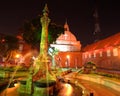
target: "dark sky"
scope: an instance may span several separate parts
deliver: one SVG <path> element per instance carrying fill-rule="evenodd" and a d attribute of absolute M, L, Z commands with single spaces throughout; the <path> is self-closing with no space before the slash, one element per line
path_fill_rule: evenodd
<path fill-rule="evenodd" d="M 82 44 L 88 44 L 92 42 L 93 40 L 92 35 L 93 37 L 94 27 L 94 23 L 93 12 L 95 4 L 95 0 L 2 0 L 0 3 L 0 33 L 12 34 L 16 34 L 18 31 L 18 30 L 22 25 L 25 19 L 27 19 L 29 20 L 35 17 L 39 14 L 42 14 L 42 10 L 44 7 L 45 3 L 47 3 L 50 11 L 49 16 L 53 22 L 54 22 L 57 24 L 64 25 L 66 18 L 70 28 L 70 31 L 76 36 L 78 40 L 80 40 Z M 98 10 L 100 26 L 101 30 L 102 38 L 109 36 L 118 32 L 120 32 L 120 5 L 119 0 L 98 0 Z"/>

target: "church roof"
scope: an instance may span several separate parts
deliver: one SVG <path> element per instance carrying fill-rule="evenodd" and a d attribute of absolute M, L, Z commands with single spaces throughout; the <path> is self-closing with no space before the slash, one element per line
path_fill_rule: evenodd
<path fill-rule="evenodd" d="M 107 38 L 94 43 L 86 46 L 86 47 L 83 48 L 83 51 L 91 51 L 104 48 L 115 46 L 120 45 L 120 32 Z"/>
<path fill-rule="evenodd" d="M 76 38 L 71 32 L 68 31 L 66 32 L 65 33 L 60 35 L 57 39 L 58 40 L 71 41 L 77 41 Z"/>
<path fill-rule="evenodd" d="M 64 30 L 65 28 L 64 33 L 65 34 L 61 34 L 57 39 L 55 44 L 50 44 L 50 46 L 55 48 L 62 52 L 73 51 L 80 51 L 81 50 L 81 46 L 80 41 L 77 41 L 76 37 L 73 35 L 75 34 L 73 34 L 69 31 L 69 27 L 67 23 L 67 21 L 64 26 Z"/>
<path fill-rule="evenodd" d="M 64 34 L 62 34 L 57 38 L 56 43 L 59 44 L 75 44 L 76 41 L 77 43 L 77 40 L 75 36 L 73 35 L 75 34 L 71 34 L 73 33 L 69 31 L 69 27 L 67 23 L 67 21 L 64 26 L 65 32 L 64 30 Z M 75 43 L 73 43 L 73 42 L 74 42 Z"/>

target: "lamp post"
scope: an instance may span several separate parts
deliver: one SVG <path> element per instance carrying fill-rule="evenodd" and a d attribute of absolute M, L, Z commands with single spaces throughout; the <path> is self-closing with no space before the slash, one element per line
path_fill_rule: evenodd
<path fill-rule="evenodd" d="M 17 64 L 18 63 L 20 58 L 20 54 L 16 54 L 15 57 L 15 64 Z"/>

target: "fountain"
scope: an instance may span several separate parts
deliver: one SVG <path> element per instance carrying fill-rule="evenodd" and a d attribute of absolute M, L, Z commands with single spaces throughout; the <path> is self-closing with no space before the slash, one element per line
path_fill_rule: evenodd
<path fill-rule="evenodd" d="M 40 52 L 38 56 L 35 60 L 30 62 L 31 67 L 29 69 L 29 75 L 27 77 L 29 78 L 25 79 L 19 80 L 20 84 L 19 82 L 17 89 L 18 88 L 19 96 L 54 96 L 56 96 L 52 94 L 58 92 L 52 92 L 58 90 L 58 89 L 60 89 L 55 86 L 60 87 L 56 77 L 60 80 L 63 80 L 63 78 L 61 78 L 59 79 L 60 74 L 61 76 L 61 72 L 66 73 L 64 72 L 63 72 L 62 68 L 57 68 L 55 64 L 54 60 L 50 61 L 51 57 L 48 54 L 48 28 L 50 21 L 49 17 L 48 16 L 49 11 L 47 6 L 46 4 L 43 11 L 43 15 L 40 19 L 42 27 L 41 39 L 40 46 Z M 7 90 L 13 81 L 14 78 L 17 71 L 18 71 L 20 63 L 16 67 L 14 72 L 11 77 L 7 87 L 4 93 L 5 95 L 3 96 L 9 96 Z M 53 69 L 51 70 L 50 66 L 49 66 L 52 61 Z M 52 53 L 52 60 L 54 57 L 55 54 L 56 56 L 56 51 L 55 53 Z M 18 96 L 18 95 L 10 95 L 13 96 Z M 59 63 L 60 67 L 62 67 L 61 63 L 60 65 Z M 69 91 L 67 93 L 68 95 L 70 91 Z M 70 90 L 71 90 L 71 88 L 69 85 Z M 54 88 L 56 88 L 56 89 L 54 91 Z M 69 82 L 67 81 L 69 83 L 70 83 L 70 79 Z M 16 89 L 15 92 L 17 92 Z M 66 71 L 67 72 L 70 70 Z M 75 83 L 78 85 L 76 82 Z M 68 84 L 66 84 L 67 85 L 68 87 Z"/>
<path fill-rule="evenodd" d="M 40 19 L 40 20 L 42 27 L 41 39 L 40 46 L 40 51 L 39 55 L 35 60 L 33 63 L 34 63 L 35 66 L 32 66 L 33 64 L 31 64 L 30 72 L 29 73 L 28 79 L 20 81 L 20 84 L 19 93 L 26 94 L 30 94 L 30 96 L 31 96 L 32 93 L 33 95 L 34 96 L 50 96 L 49 93 L 50 89 L 51 91 L 53 87 L 56 83 L 56 78 L 54 74 L 52 72 L 49 65 L 51 61 L 49 56 L 48 53 L 48 28 L 50 21 L 49 17 L 48 16 L 49 11 L 47 5 L 48 4 L 46 4 L 43 11 L 43 15 Z"/>

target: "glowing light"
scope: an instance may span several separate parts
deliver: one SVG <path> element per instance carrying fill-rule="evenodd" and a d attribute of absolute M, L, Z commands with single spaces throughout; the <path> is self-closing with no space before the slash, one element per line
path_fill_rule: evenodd
<path fill-rule="evenodd" d="M 111 50 L 109 48 L 107 51 L 107 56 L 111 56 Z"/>
<path fill-rule="evenodd" d="M 16 87 L 19 85 L 16 83 L 13 85 Z"/>
<path fill-rule="evenodd" d="M 35 60 L 36 59 L 33 55 L 32 59 Z"/>
<path fill-rule="evenodd" d="M 82 94 L 84 94 L 85 93 L 83 89 Z"/>
<path fill-rule="evenodd" d="M 89 58 L 91 58 L 91 53 L 89 53 Z"/>
<path fill-rule="evenodd" d="M 92 53 L 94 54 L 94 57 L 96 57 L 96 52 Z"/>
<path fill-rule="evenodd" d="M 5 39 L 2 39 L 2 42 L 5 42 Z"/>
<path fill-rule="evenodd" d="M 20 54 L 16 54 L 16 56 L 14 57 L 19 58 L 20 56 Z"/>
<path fill-rule="evenodd" d="M 66 56 L 68 60 L 70 57 L 69 55 Z"/>
<path fill-rule="evenodd" d="M 119 49 L 115 48 L 113 50 L 113 56 L 118 56 L 118 50 Z"/>
<path fill-rule="evenodd" d="M 87 58 L 87 54 L 85 52 L 85 58 Z"/>
<path fill-rule="evenodd" d="M 69 96 L 70 96 L 73 91 L 73 89 L 71 85 L 69 84 L 65 84 L 66 88 L 67 86 L 66 94 L 64 95 Z"/>

